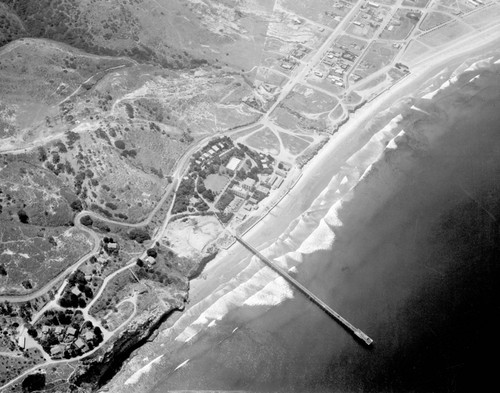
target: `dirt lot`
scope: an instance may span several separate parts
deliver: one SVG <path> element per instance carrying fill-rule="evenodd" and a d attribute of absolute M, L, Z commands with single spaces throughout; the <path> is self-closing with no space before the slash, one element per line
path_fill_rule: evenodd
<path fill-rule="evenodd" d="M 172 249 L 181 257 L 187 257 L 194 258 L 202 256 L 206 252 L 208 247 L 213 243 L 222 232 L 222 228 L 216 218 L 212 216 L 197 216 L 182 219 L 171 222 L 164 233 L 163 242 L 168 241 Z"/>

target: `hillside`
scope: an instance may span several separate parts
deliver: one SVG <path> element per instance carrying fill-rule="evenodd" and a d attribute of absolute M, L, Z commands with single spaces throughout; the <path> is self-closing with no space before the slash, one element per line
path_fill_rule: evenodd
<path fill-rule="evenodd" d="M 138 61 L 159 64 L 166 68 L 192 68 L 209 62 L 234 65 L 247 70 L 259 62 L 270 12 L 273 6 L 271 2 L 260 0 L 229 1 L 211 0 L 198 1 L 192 0 L 130 0 L 122 2 L 115 2 L 104 0 L 0 0 L 0 7 L 0 41 L 1 45 L 22 37 L 46 38 L 65 43 L 93 54 L 121 56 L 128 56 Z"/>

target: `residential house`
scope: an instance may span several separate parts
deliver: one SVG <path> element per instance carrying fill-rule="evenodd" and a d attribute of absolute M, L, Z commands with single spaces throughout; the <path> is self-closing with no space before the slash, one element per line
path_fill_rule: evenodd
<path fill-rule="evenodd" d="M 82 338 L 78 338 L 74 343 L 74 344 L 78 349 L 82 350 L 85 346 L 86 345 L 84 341 L 83 342 Z"/>
<path fill-rule="evenodd" d="M 84 334 L 84 338 L 87 342 L 92 341 L 95 339 L 95 334 L 93 332 L 89 331 L 88 331 Z"/>
<path fill-rule="evenodd" d="M 80 296 L 82 292 L 78 289 L 79 288 L 75 286 L 75 287 L 72 288 L 71 293 L 77 296 L 78 297 Z"/>
<path fill-rule="evenodd" d="M 145 260 L 146 263 L 150 265 L 152 265 L 156 264 L 156 259 L 154 257 L 150 256 L 148 256 Z"/>
<path fill-rule="evenodd" d="M 75 336 L 77 331 L 76 330 L 75 328 L 71 327 L 69 327 L 66 332 L 66 336 L 74 337 Z"/>
<path fill-rule="evenodd" d="M 58 345 L 51 347 L 50 352 L 51 357 L 53 357 L 57 358 L 58 357 L 62 357 L 65 349 L 64 345 Z"/>

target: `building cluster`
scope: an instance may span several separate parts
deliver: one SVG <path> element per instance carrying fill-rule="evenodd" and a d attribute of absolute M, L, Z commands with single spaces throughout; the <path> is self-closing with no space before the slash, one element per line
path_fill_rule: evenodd
<path fill-rule="evenodd" d="M 49 335 L 53 335 L 59 342 L 59 343 L 50 347 L 50 356 L 54 359 L 58 359 L 63 357 L 70 358 L 89 351 L 94 348 L 98 341 L 92 327 L 85 327 L 80 331 L 76 328 L 72 326 L 52 326 L 44 325 L 41 329 L 40 339 L 45 340 Z"/>
<path fill-rule="evenodd" d="M 252 210 L 256 210 L 260 201 L 267 197 L 273 189 L 278 189 L 283 183 L 292 166 L 288 163 L 282 162 L 278 162 L 275 166 L 271 163 L 267 163 L 267 166 L 273 171 L 258 176 L 258 180 L 248 177 L 242 181 L 232 186 L 228 191 L 235 195 L 234 199 L 226 208 L 225 213 L 237 213 L 236 217 L 237 221 L 243 221 Z M 263 165 L 266 165 L 267 158 L 266 156 L 263 156 Z"/>
<path fill-rule="evenodd" d="M 364 30 L 362 35 L 368 38 L 370 30 L 374 31 L 379 28 L 384 19 L 386 9 L 380 8 L 380 4 L 370 1 L 362 5 L 360 11 L 354 18 L 351 23 L 359 28 Z"/>
<path fill-rule="evenodd" d="M 330 81 L 340 87 L 344 87 L 345 85 L 344 79 L 346 74 L 352 67 L 358 56 L 354 51 L 360 51 L 364 48 L 353 42 L 348 48 L 345 44 L 334 43 L 327 52 L 321 62 L 329 69 L 327 77 Z M 321 78 L 323 77 L 323 73 L 315 70 L 315 75 Z M 362 78 L 357 75 L 353 75 L 353 79 L 356 81 Z"/>

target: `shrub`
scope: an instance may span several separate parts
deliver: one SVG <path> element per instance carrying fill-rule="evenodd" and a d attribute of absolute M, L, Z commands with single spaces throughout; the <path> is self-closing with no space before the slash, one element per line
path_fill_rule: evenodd
<path fill-rule="evenodd" d="M 145 240 L 149 240 L 150 239 L 150 235 L 149 234 L 146 230 L 139 228 L 134 228 L 129 231 L 128 236 L 131 240 L 134 240 L 139 243 L 143 243 Z"/>
<path fill-rule="evenodd" d="M 116 140 L 114 143 L 115 146 L 119 149 L 124 150 L 125 148 L 125 142 L 122 140 Z"/>
<path fill-rule="evenodd" d="M 75 200 L 70 204 L 71 208 L 75 211 L 79 211 L 83 210 L 83 208 L 81 200 L 77 200 L 79 199 Z"/>
<path fill-rule="evenodd" d="M 88 215 L 84 215 L 80 220 L 81 224 L 87 226 L 92 226 L 93 222 L 92 218 Z"/>
<path fill-rule="evenodd" d="M 157 251 L 153 248 L 147 250 L 147 255 L 152 257 L 155 258 L 157 257 Z"/>

